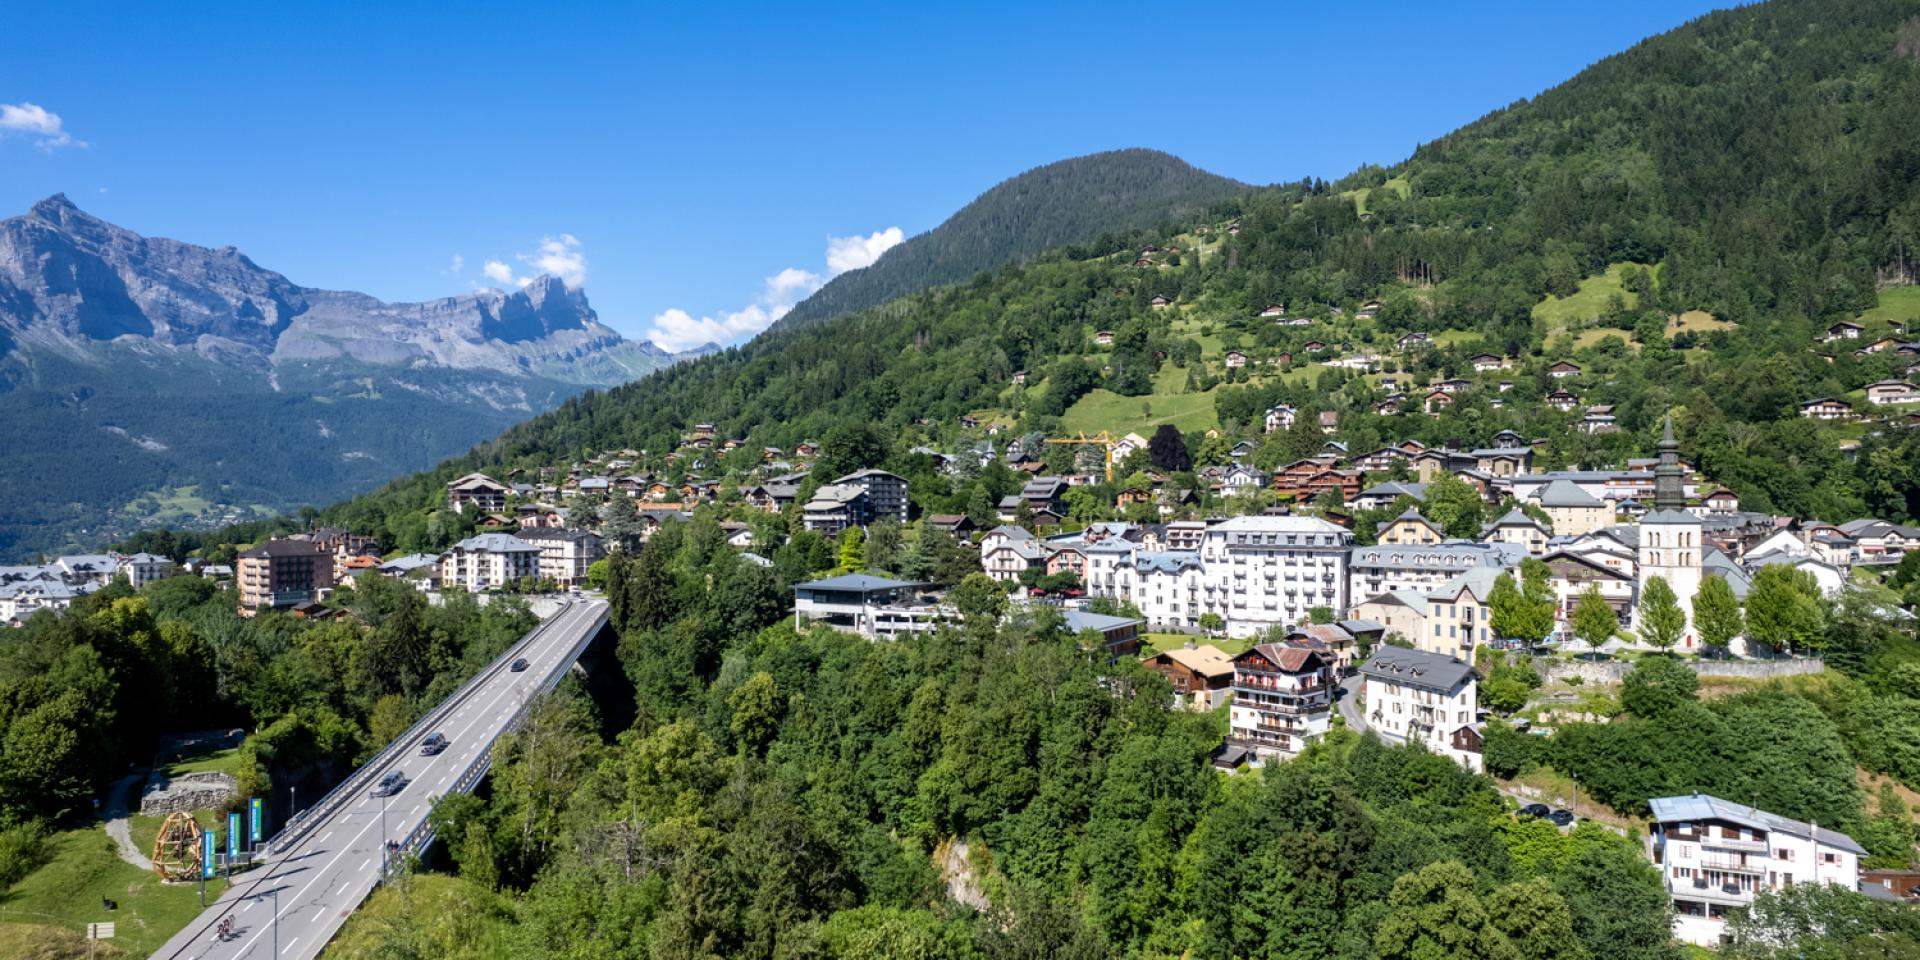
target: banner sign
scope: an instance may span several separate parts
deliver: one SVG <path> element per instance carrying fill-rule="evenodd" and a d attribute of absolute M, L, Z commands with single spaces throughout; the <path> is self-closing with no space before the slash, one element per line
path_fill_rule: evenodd
<path fill-rule="evenodd" d="M 249 835 L 256 846 L 263 840 L 263 802 L 261 798 L 249 798 L 248 806 L 249 812 Z"/>
<path fill-rule="evenodd" d="M 237 860 L 240 851 L 241 841 L 241 824 L 239 812 L 230 812 L 228 816 L 227 841 L 227 852 L 230 860 Z"/>
<path fill-rule="evenodd" d="M 202 833 L 202 873 L 203 879 L 213 879 L 216 875 L 215 863 L 216 853 L 216 838 L 213 831 L 208 830 Z"/>

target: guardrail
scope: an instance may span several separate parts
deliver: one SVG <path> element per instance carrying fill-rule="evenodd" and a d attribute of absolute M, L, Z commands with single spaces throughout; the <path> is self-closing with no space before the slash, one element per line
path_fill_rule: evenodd
<path fill-rule="evenodd" d="M 524 722 L 532 706 L 532 697 L 519 707 L 456 780 L 446 793 L 466 793 L 471 791 L 490 770 L 493 748 L 501 737 L 517 730 Z M 604 611 L 596 620 L 596 628 L 583 631 L 579 639 L 542 679 L 541 686 L 543 692 L 553 690 L 606 622 Z M 430 813 L 398 843 L 397 854 L 420 854 L 436 839 L 431 824 Z M 383 865 L 382 876 L 384 880 L 387 870 Z"/>
<path fill-rule="evenodd" d="M 287 820 L 262 848 L 260 854 L 265 856 L 287 844 L 297 843 L 318 823 L 324 822 L 352 796 L 376 779 L 381 769 L 431 728 L 440 725 L 451 711 L 479 686 L 494 677 L 517 657 L 540 635 L 575 608 L 572 600 L 562 600 L 560 609 L 530 630 L 485 668 L 481 670 L 363 764 L 314 804 Z"/>

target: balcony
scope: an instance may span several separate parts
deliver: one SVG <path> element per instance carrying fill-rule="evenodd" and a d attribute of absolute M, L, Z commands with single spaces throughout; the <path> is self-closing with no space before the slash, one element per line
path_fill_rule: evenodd
<path fill-rule="evenodd" d="M 1756 840 L 1729 838 L 1710 835 L 1702 835 L 1698 841 L 1703 847 L 1748 852 L 1755 852 L 1766 853 L 1770 847 L 1765 839 Z"/>
<path fill-rule="evenodd" d="M 1742 887 L 1737 884 L 1713 884 L 1702 878 L 1695 878 L 1691 880 L 1673 879 L 1669 882 L 1670 891 L 1675 898 L 1728 905 L 1743 906 L 1751 904 L 1754 894 L 1752 889 Z"/>
<path fill-rule="evenodd" d="M 1698 866 L 1705 869 L 1731 873 L 1738 873 L 1762 877 L 1766 872 L 1768 861 L 1761 859 L 1753 859 L 1729 857 L 1703 856 L 1698 862 Z"/>

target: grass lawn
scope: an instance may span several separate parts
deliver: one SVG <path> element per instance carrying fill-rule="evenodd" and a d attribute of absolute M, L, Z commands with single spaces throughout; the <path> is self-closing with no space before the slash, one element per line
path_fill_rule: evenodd
<path fill-rule="evenodd" d="M 20 960 L 83 960 L 87 958 L 111 958 L 128 956 L 126 952 L 114 946 L 115 940 L 99 941 L 93 953 L 84 937 L 83 928 L 72 930 L 61 927 L 28 923 L 0 922 L 0 956 Z"/>
<path fill-rule="evenodd" d="M 1563 330 L 1573 321 L 1595 319 L 1604 312 L 1612 295 L 1620 294 L 1630 308 L 1637 303 L 1637 295 L 1625 290 L 1621 281 L 1621 272 L 1628 266 L 1646 266 L 1637 264 L 1620 263 L 1611 265 L 1604 274 L 1586 278 L 1579 282 L 1575 293 L 1564 298 L 1550 295 L 1532 309 L 1534 320 L 1546 323 L 1546 333 L 1549 338 Z"/>
<path fill-rule="evenodd" d="M 176 761 L 169 764 L 164 771 L 169 778 L 191 773 L 215 771 L 233 774 L 237 772 L 241 762 L 238 748 L 224 748 L 216 749 L 209 746 L 197 747 L 185 753 Z"/>
<path fill-rule="evenodd" d="M 1878 305 L 1862 313 L 1856 320 L 1876 335 L 1890 330 L 1890 322 L 1896 320 L 1911 321 L 1920 319 L 1920 286 L 1892 287 L 1879 291 Z"/>
<path fill-rule="evenodd" d="M 1341 196 L 1352 199 L 1355 204 L 1357 214 L 1368 213 L 1368 202 L 1373 189 L 1390 190 L 1404 200 L 1410 192 L 1410 184 L 1404 176 L 1398 176 L 1387 180 L 1378 188 L 1366 188 L 1343 192 Z"/>
<path fill-rule="evenodd" d="M 1184 432 L 1201 431 L 1219 426 L 1212 393 L 1156 394 L 1140 397 L 1127 397 L 1102 389 L 1095 389 L 1076 402 L 1061 418 L 1060 429 L 1065 433 L 1111 431 L 1116 437 L 1135 431 L 1149 437 L 1160 424 L 1171 423 Z M 1149 406 L 1151 413 L 1142 413 L 1143 402 Z"/>
<path fill-rule="evenodd" d="M 1210 644 L 1230 655 L 1236 655 L 1248 649 L 1252 643 L 1252 639 L 1236 639 L 1225 637 L 1215 637 L 1210 639 L 1198 636 L 1178 633 L 1157 633 L 1149 632 L 1141 634 L 1147 646 L 1155 653 L 1182 647 L 1190 640 L 1203 644 Z"/>
<path fill-rule="evenodd" d="M 115 944 L 126 954 L 147 955 L 201 912 L 196 884 L 165 885 L 150 871 L 134 867 L 118 859 L 103 828 L 95 825 L 55 834 L 49 841 L 50 861 L 0 896 L 0 956 L 22 956 L 5 948 L 10 936 L 19 936 L 14 923 L 47 925 L 79 933 L 87 923 L 110 920 L 117 924 Z M 227 888 L 224 879 L 207 882 L 209 900 Z M 102 897 L 117 900 L 120 908 L 110 913 L 101 909 Z"/>
<path fill-rule="evenodd" d="M 1706 332 L 1731 328 L 1735 326 L 1732 322 L 1720 319 L 1703 310 L 1688 310 L 1674 317 L 1669 326 L 1669 335 L 1683 331 Z"/>
<path fill-rule="evenodd" d="M 1583 349 L 1597 344 L 1609 336 L 1616 336 L 1625 341 L 1630 349 L 1639 349 L 1639 345 L 1634 342 L 1632 331 L 1615 328 L 1598 327 L 1580 331 L 1574 338 L 1575 349 Z"/>

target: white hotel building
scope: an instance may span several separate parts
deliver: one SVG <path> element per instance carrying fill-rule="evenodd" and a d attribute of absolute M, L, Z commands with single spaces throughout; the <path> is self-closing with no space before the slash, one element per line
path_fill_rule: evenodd
<path fill-rule="evenodd" d="M 1086 580 L 1090 595 L 1127 600 L 1137 606 L 1151 626 L 1197 629 L 1201 615 L 1211 612 L 1221 616 L 1231 637 L 1255 636 L 1273 627 L 1306 623 L 1313 607 L 1324 606 L 1341 613 L 1348 606 L 1347 563 L 1353 535 L 1348 530 L 1319 518 L 1287 516 L 1252 516 L 1229 519 L 1207 527 L 1197 551 L 1146 552 L 1127 542 L 1088 547 Z"/>
<path fill-rule="evenodd" d="M 1859 888 L 1860 860 L 1867 852 L 1848 835 L 1705 794 L 1649 799 L 1654 824 L 1650 831 L 1649 852 L 1675 902 L 1674 936 L 1686 942 L 1708 946 L 1721 944 L 1728 915 L 1751 904 L 1758 889 L 1779 889 L 1799 883 L 1826 883 L 1854 890 Z"/>

